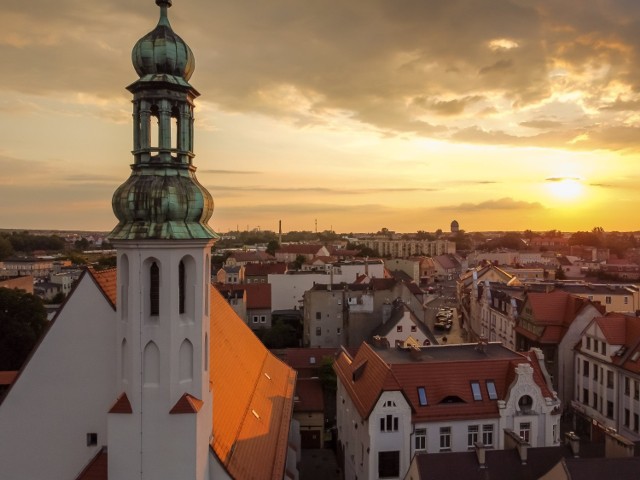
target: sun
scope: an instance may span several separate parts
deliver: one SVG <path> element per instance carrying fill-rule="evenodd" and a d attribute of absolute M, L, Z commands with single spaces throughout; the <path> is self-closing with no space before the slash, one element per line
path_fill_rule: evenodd
<path fill-rule="evenodd" d="M 550 194 L 557 200 L 566 202 L 575 201 L 583 195 L 584 191 L 584 187 L 579 177 L 554 177 L 546 179 L 546 187 Z"/>

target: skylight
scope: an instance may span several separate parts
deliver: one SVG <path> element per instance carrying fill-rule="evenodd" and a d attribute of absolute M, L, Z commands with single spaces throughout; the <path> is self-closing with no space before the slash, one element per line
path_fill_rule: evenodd
<path fill-rule="evenodd" d="M 483 400 L 479 382 L 477 381 L 472 381 L 471 383 L 471 387 L 474 400 L 478 401 L 482 401 Z"/>
<path fill-rule="evenodd" d="M 497 400 L 498 398 L 497 392 L 495 384 L 493 380 L 487 380 L 486 382 L 486 386 L 488 394 L 490 400 Z"/>
<path fill-rule="evenodd" d="M 426 406 L 428 404 L 427 399 L 425 387 L 418 387 L 419 404 L 422 406 Z"/>

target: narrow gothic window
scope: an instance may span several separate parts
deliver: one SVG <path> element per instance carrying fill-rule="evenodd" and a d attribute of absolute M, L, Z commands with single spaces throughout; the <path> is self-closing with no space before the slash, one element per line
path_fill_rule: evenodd
<path fill-rule="evenodd" d="M 155 316 L 159 315 L 159 275 L 159 268 L 156 262 L 153 262 L 150 268 L 150 315 Z"/>
<path fill-rule="evenodd" d="M 180 261 L 179 268 L 179 313 L 181 314 L 185 313 L 185 266 L 183 261 Z"/>

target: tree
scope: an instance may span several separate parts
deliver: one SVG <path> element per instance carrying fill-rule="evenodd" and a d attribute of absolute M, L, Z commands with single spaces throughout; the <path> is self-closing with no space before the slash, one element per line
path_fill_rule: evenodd
<path fill-rule="evenodd" d="M 296 270 L 300 270 L 303 264 L 305 263 L 306 259 L 304 255 L 298 254 L 294 262 L 294 269 Z"/>
<path fill-rule="evenodd" d="M 275 324 L 270 329 L 266 329 L 259 337 L 267 348 L 285 348 L 296 347 L 298 344 L 297 336 L 295 327 L 286 323 L 282 320 L 277 320 Z"/>
<path fill-rule="evenodd" d="M 275 256 L 275 252 L 280 248 L 280 243 L 276 240 L 270 240 L 267 245 L 266 252 L 267 253 L 273 256 Z"/>
<path fill-rule="evenodd" d="M 21 368 L 27 357 L 46 328 L 47 323 L 46 312 L 42 301 L 38 296 L 14 289 L 0 288 L 0 370 L 17 370 Z"/>
<path fill-rule="evenodd" d="M 8 239 L 4 238 L 0 238 L 0 261 L 5 259 L 9 257 L 13 254 L 14 250 L 12 245 L 10 241 Z"/>

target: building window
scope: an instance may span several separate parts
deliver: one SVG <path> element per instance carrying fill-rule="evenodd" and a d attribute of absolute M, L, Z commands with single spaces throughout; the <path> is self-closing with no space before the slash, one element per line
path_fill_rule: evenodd
<path fill-rule="evenodd" d="M 478 442 L 479 432 L 479 426 L 477 425 L 469 425 L 468 428 L 468 448 L 474 448 L 476 442 Z"/>
<path fill-rule="evenodd" d="M 471 386 L 473 397 L 475 401 L 482 401 L 482 395 L 479 382 L 477 381 L 471 381 Z"/>
<path fill-rule="evenodd" d="M 640 385 L 638 381 L 635 381 L 634 384 L 634 399 L 636 400 L 640 399 Z"/>
<path fill-rule="evenodd" d="M 607 410 L 606 415 L 607 417 L 612 419 L 614 415 L 614 409 L 613 402 L 611 401 L 607 401 Z"/>
<path fill-rule="evenodd" d="M 602 355 L 606 355 L 606 342 L 601 342 L 600 347 L 600 352 Z"/>
<path fill-rule="evenodd" d="M 612 303 L 612 297 L 610 296 L 606 296 L 605 298 L 605 302 L 608 306 L 609 305 Z"/>
<path fill-rule="evenodd" d="M 624 394 L 627 396 L 631 395 L 630 394 L 630 378 L 628 377 L 624 377 Z"/>
<path fill-rule="evenodd" d="M 98 437 L 97 433 L 87 433 L 86 438 L 86 442 L 87 446 L 96 446 L 97 444 L 97 439 Z"/>
<path fill-rule="evenodd" d="M 400 333 L 404 330 L 403 329 L 402 325 L 398 325 L 396 328 L 396 330 L 399 334 Z"/>
<path fill-rule="evenodd" d="M 337 335 L 341 335 L 341 327 L 337 327 L 336 331 L 337 333 Z"/>
<path fill-rule="evenodd" d="M 593 372 L 593 380 L 596 381 L 598 380 L 598 371 L 599 369 L 597 365 L 594 365 Z"/>
<path fill-rule="evenodd" d="M 321 312 L 316 312 L 316 320 L 321 320 Z"/>
<path fill-rule="evenodd" d="M 586 342 L 586 349 L 589 350 L 591 349 L 591 338 L 589 337 L 587 337 L 585 338 Z"/>
<path fill-rule="evenodd" d="M 440 427 L 440 451 L 451 451 L 451 427 Z"/>
<path fill-rule="evenodd" d="M 628 298 L 629 297 L 625 296 L 624 295 L 623 300 L 624 305 L 627 305 L 628 303 Z"/>
<path fill-rule="evenodd" d="M 159 285 L 159 268 L 156 262 L 153 262 L 150 268 L 150 316 L 159 316 L 159 296 L 160 292 Z"/>
<path fill-rule="evenodd" d="M 316 327 L 316 336 L 321 336 L 321 327 Z"/>
<path fill-rule="evenodd" d="M 624 411 L 623 425 L 626 427 L 629 427 L 630 421 L 630 413 L 629 409 L 625 408 Z"/>
<path fill-rule="evenodd" d="M 256 325 L 259 321 L 257 314 L 256 316 L 255 314 L 252 318 L 253 323 L 256 323 Z"/>
<path fill-rule="evenodd" d="M 640 419 L 638 414 L 636 413 L 634 413 L 634 431 L 638 432 L 640 428 Z"/>
<path fill-rule="evenodd" d="M 522 439 L 526 442 L 529 443 L 530 439 L 530 436 L 531 426 L 530 422 L 523 422 L 519 424 L 519 434 Z"/>
<path fill-rule="evenodd" d="M 427 398 L 426 391 L 425 387 L 418 387 L 417 392 L 418 390 L 419 401 L 420 406 L 425 406 L 429 403 L 427 403 Z"/>
<path fill-rule="evenodd" d="M 493 380 L 487 380 L 486 382 L 486 386 L 488 394 L 490 400 L 497 400 L 498 397 L 496 388 L 495 383 Z"/>
<path fill-rule="evenodd" d="M 607 388 L 614 388 L 614 376 L 612 371 L 609 370 L 605 373 L 607 373 L 606 378 L 607 376 Z"/>
<path fill-rule="evenodd" d="M 597 410 L 598 404 L 598 399 L 597 392 L 594 391 L 592 395 L 592 407 Z"/>
<path fill-rule="evenodd" d="M 421 450 L 426 450 L 426 429 L 423 428 L 419 429 L 417 428 L 415 431 L 415 449 L 416 451 Z"/>
<path fill-rule="evenodd" d="M 582 402 L 583 404 L 588 405 L 589 399 L 589 392 L 587 388 L 583 388 L 583 398 Z"/>
<path fill-rule="evenodd" d="M 266 317 L 265 315 L 261 315 L 260 318 L 260 323 L 266 323 Z"/>
<path fill-rule="evenodd" d="M 417 326 L 415 325 L 411 325 L 410 329 L 412 333 L 418 332 L 417 331 Z"/>
<path fill-rule="evenodd" d="M 378 478 L 390 478 L 399 477 L 399 467 L 400 451 L 384 451 L 378 453 Z"/>
<path fill-rule="evenodd" d="M 380 422 L 380 428 L 382 432 L 398 431 L 399 421 L 398 417 L 389 414 L 384 417 L 381 417 Z"/>
<path fill-rule="evenodd" d="M 531 396 L 527 395 L 522 395 L 518 401 L 518 405 L 520 412 L 525 413 L 526 413 L 530 412 L 532 408 L 533 400 Z"/>
<path fill-rule="evenodd" d="M 587 360 L 583 360 L 583 376 L 588 377 L 589 375 L 589 363 Z"/>

